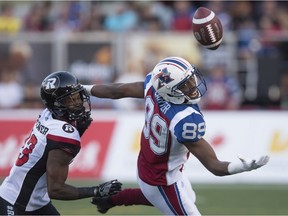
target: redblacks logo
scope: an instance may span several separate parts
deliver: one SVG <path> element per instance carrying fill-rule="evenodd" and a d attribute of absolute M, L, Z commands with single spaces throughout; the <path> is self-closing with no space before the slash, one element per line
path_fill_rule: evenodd
<path fill-rule="evenodd" d="M 114 131 L 116 121 L 94 121 L 89 128 L 81 138 L 81 150 L 74 160 L 70 166 L 69 175 L 70 177 L 81 178 L 98 178 L 101 173 L 106 155 L 111 141 L 112 135 Z M 1 130 L 0 137 L 0 177 L 4 177 L 8 175 L 11 167 L 15 164 L 20 151 L 25 142 L 24 142 L 29 136 L 31 129 L 34 125 L 34 121 L 24 120 L 26 121 L 0 121 L 0 126 Z M 29 159 L 24 155 L 21 159 L 24 160 Z M 17 164 L 20 164 L 19 157 Z"/>
<path fill-rule="evenodd" d="M 73 129 L 72 125 L 68 124 L 64 124 L 62 127 L 63 131 L 67 132 L 68 133 L 73 133 L 74 131 L 74 127 Z"/>

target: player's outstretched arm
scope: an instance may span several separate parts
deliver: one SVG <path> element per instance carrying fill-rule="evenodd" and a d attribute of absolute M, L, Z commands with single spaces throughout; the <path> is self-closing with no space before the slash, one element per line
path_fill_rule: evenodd
<path fill-rule="evenodd" d="M 228 168 L 229 162 L 223 161 L 218 160 L 217 156 L 215 152 L 211 146 L 205 139 L 201 138 L 201 139 L 195 142 L 187 143 L 185 143 L 185 145 L 188 149 L 205 167 L 207 169 L 212 173 L 217 176 L 222 176 L 229 175 Z"/>
<path fill-rule="evenodd" d="M 144 98 L 144 82 L 136 82 L 132 83 L 115 83 L 109 84 L 89 85 L 83 85 L 84 89 L 87 91 L 90 96 L 94 96 L 100 98 L 106 98 L 117 99 L 129 97 L 136 98 Z"/>
<path fill-rule="evenodd" d="M 75 200 L 84 198 L 95 197 L 101 197 L 105 196 L 112 195 L 120 191 L 122 184 L 116 180 L 109 181 L 96 186 L 86 187 L 76 187 L 65 183 L 68 176 L 68 171 L 70 162 L 74 158 L 69 154 L 62 150 L 58 149 L 54 149 L 49 152 L 48 156 L 48 160 L 46 165 L 47 169 L 47 184 L 49 197 L 52 199 L 63 200 Z"/>
<path fill-rule="evenodd" d="M 232 162 L 222 161 L 218 160 L 218 159 L 215 152 L 211 146 L 205 139 L 202 138 L 196 142 L 190 143 L 185 143 L 185 145 L 192 154 L 211 172 L 215 175 L 220 176 L 222 176 L 234 174 L 252 170 L 257 169 L 265 165 L 269 160 L 269 156 L 263 156 L 258 159 L 249 160 L 241 158 L 239 162 Z"/>

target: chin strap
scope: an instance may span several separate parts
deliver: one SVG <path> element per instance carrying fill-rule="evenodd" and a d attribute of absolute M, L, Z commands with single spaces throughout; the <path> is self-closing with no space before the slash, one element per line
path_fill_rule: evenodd
<path fill-rule="evenodd" d="M 189 100 L 185 98 L 185 102 L 183 103 L 190 104 L 198 104 L 200 102 L 201 98 L 193 99 L 194 100 Z"/>

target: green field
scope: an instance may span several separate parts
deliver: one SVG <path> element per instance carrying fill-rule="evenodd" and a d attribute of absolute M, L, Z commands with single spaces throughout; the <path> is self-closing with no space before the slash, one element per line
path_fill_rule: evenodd
<path fill-rule="evenodd" d="M 197 202 L 196 203 L 202 215 L 288 215 L 288 185 L 194 185 L 193 187 L 196 193 Z M 95 215 L 99 214 L 94 206 L 90 204 L 90 199 L 82 199 L 84 200 L 72 201 L 53 201 L 54 205 L 58 208 L 62 215 Z M 123 206 L 110 209 L 107 213 L 107 215 L 159 215 L 160 213 L 158 210 L 152 207 L 142 206 L 132 206 L 126 207 Z M 138 187 L 135 185 L 130 185 L 124 184 L 124 187 Z M 71 182 L 71 184 L 79 184 L 79 182 Z"/>

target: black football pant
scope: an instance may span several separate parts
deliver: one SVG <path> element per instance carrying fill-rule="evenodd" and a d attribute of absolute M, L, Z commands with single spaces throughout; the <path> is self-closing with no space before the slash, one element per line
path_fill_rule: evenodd
<path fill-rule="evenodd" d="M 10 216 L 11 215 L 57 215 L 55 216 L 60 215 L 60 214 L 52 204 L 51 202 L 45 206 L 37 210 L 33 211 L 30 212 L 21 210 L 15 206 L 12 205 L 8 202 L 2 198 L 0 196 L 0 215 Z"/>

